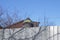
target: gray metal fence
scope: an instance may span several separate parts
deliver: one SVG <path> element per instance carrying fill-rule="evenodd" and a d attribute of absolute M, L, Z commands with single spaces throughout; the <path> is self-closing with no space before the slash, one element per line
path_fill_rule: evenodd
<path fill-rule="evenodd" d="M 3 29 L 0 29 L 0 40 L 60 40 L 60 27 L 59 26 L 47 26 L 47 27 L 32 27 L 30 28 L 28 27 L 28 28 L 19 28 L 17 29 L 15 28 L 15 29 L 5 29 L 3 34 Z M 4 39 L 3 39 L 3 36 L 4 36 Z M 4 34 L 4 35 L 3 35 Z"/>

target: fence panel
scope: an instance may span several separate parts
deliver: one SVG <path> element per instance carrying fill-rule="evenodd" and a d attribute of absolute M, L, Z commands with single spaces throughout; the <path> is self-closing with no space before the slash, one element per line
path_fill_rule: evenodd
<path fill-rule="evenodd" d="M 30 27 L 26 28 L 22 28 L 24 29 L 19 28 L 15 28 L 13 32 L 13 29 L 5 29 L 3 34 L 3 30 L 1 28 L 0 31 L 0 40 L 60 40 L 60 27 L 58 26 L 48 26 L 46 27 L 34 27 L 28 28 Z M 3 35 L 4 33 L 4 39 L 1 38 L 3 38 L 2 34 Z"/>

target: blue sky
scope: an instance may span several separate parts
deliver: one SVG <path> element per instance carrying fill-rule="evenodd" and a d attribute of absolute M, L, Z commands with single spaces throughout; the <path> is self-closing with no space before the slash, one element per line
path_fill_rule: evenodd
<path fill-rule="evenodd" d="M 36 21 L 40 21 L 42 25 L 44 20 L 44 15 L 46 17 L 46 21 L 47 19 L 49 23 L 53 23 L 57 25 L 60 25 L 60 21 L 59 23 L 60 19 L 60 0 L 0 0 L 0 6 L 2 6 L 4 10 L 8 10 L 9 14 L 12 15 L 14 11 L 18 10 L 16 11 L 19 13 L 17 13 L 19 17 L 26 18 L 24 17 L 29 17 L 33 20 Z"/>

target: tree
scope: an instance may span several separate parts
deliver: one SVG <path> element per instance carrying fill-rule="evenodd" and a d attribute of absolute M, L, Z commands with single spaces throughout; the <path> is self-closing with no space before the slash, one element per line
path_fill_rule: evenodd
<path fill-rule="evenodd" d="M 11 35 L 7 38 L 8 40 L 29 40 L 32 39 L 32 40 L 47 40 L 46 36 L 47 37 L 47 34 L 49 34 L 47 33 L 48 31 L 47 31 L 48 26 L 51 26 L 48 24 L 48 20 L 46 20 L 46 18 L 44 17 L 44 27 L 41 26 L 38 28 L 39 29 L 37 33 L 36 32 L 34 32 L 35 33 L 35 35 L 33 35 L 32 37 L 27 38 L 28 35 L 27 36 L 25 36 L 25 38 L 23 39 L 21 38 L 18 39 L 16 38 L 16 34 L 18 34 L 17 36 L 19 36 L 19 34 L 18 33 L 20 33 L 21 34 L 22 32 L 26 32 L 26 29 L 28 29 L 24 26 L 18 30 L 18 31 L 14 32 L 15 29 L 14 28 L 12 29 L 14 33 L 11 34 L 11 30 L 9 29 L 9 35 Z M 16 13 L 14 13 L 14 17 L 12 17 L 9 15 L 8 11 L 6 12 L 6 18 L 1 17 L 5 13 L 2 11 L 2 7 L 0 11 L 0 25 L 3 26 L 2 28 L 3 28 L 3 31 L 2 31 L 2 40 L 4 40 L 4 32 L 5 32 L 5 29 L 8 26 L 12 25 L 13 23 L 16 23 L 18 19 L 17 14 Z M 40 39 L 37 38 L 42 37 Z M 54 23 L 51 23 L 53 25 Z M 45 36 L 43 37 L 43 36 Z M 39 18 L 40 19 L 40 18 Z M 28 25 L 29 26 L 29 25 Z M 29 28 L 29 27 L 28 27 Z M 51 37 L 50 38 L 51 38 Z"/>
<path fill-rule="evenodd" d="M 3 31 L 2 32 L 2 37 L 1 35 L 2 39 L 3 40 L 4 40 L 4 34 L 6 27 L 10 26 L 11 25 L 16 21 L 14 20 L 19 20 L 17 19 L 12 19 L 14 18 L 10 16 L 8 12 L 8 10 L 5 14 L 3 11 L 2 7 L 0 7 L 0 24 L 2 27 Z M 13 17 L 16 18 L 18 16 Z M 11 31 L 10 34 L 11 36 Z M 16 14 L 15 13 L 15 15 L 16 15 Z M 5 17 L 5 15 L 6 15 L 6 16 Z M 3 16 L 3 17 L 2 18 L 2 16 Z M 14 30 L 14 29 L 13 28 L 13 30 Z"/>

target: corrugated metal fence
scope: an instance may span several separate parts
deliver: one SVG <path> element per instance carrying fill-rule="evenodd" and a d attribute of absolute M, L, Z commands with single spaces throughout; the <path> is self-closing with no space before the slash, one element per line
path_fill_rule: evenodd
<path fill-rule="evenodd" d="M 48 26 L 45 31 L 44 31 L 40 34 L 43 34 L 41 36 L 41 40 L 60 40 L 60 27 L 58 26 Z M 44 28 L 43 26 L 42 28 Z"/>
<path fill-rule="evenodd" d="M 14 29 L 16 33 L 16 34 L 15 35 L 12 29 L 5 29 L 4 32 L 5 30 L 4 34 L 4 37 L 6 38 L 2 39 L 3 35 L 2 37 L 3 33 L 3 30 L 1 28 L 0 31 L 1 36 L 0 34 L 0 40 L 56 40 L 60 40 L 60 26 L 49 26 L 45 27 L 41 27 L 41 30 L 40 27 L 27 28 L 26 28 L 21 31 L 21 29 L 19 32 L 19 29 Z M 8 39 L 10 35 L 11 34 L 13 34 L 13 36 L 11 35 L 10 39 Z M 23 39 L 19 39 L 22 38 L 23 38 Z M 40 29 L 40 30 L 39 31 L 39 29 Z M 18 32 L 16 32 L 16 31 L 17 31 Z M 19 38 L 18 39 L 18 37 L 19 37 Z M 30 38 L 29 39 L 29 37 L 30 37 Z M 24 39 L 24 38 L 25 38 L 26 39 Z M 11 33 L 10 33 L 10 32 L 11 32 Z"/>

